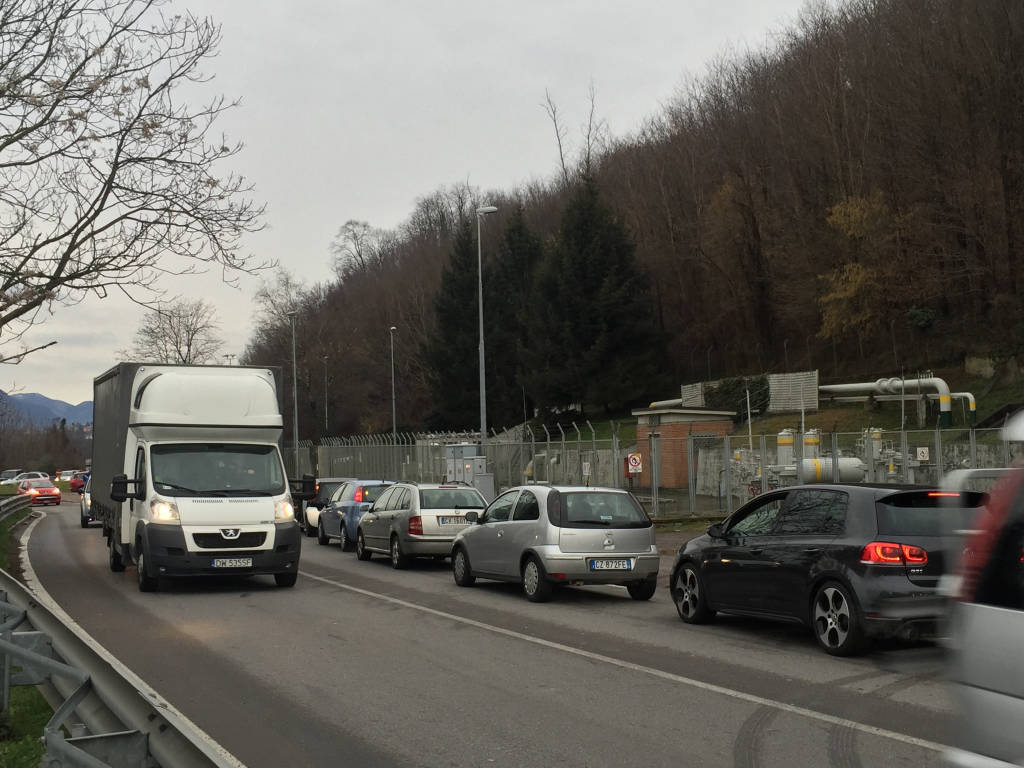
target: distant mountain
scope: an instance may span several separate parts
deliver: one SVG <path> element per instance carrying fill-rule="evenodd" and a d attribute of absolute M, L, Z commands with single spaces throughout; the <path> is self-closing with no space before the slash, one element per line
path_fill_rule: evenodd
<path fill-rule="evenodd" d="M 0 401 L 9 401 L 33 424 L 39 426 L 46 426 L 63 418 L 68 423 L 91 424 L 93 419 L 93 401 L 87 401 L 74 405 L 61 401 L 52 399 L 36 393 L 23 393 L 11 395 L 0 391 Z"/>

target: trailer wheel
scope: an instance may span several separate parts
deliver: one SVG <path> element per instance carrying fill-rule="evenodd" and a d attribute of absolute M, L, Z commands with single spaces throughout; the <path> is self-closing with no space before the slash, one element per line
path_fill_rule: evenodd
<path fill-rule="evenodd" d="M 118 547 L 114 541 L 113 532 L 108 537 L 108 561 L 111 572 L 124 572 L 125 566 L 121 554 Z"/>

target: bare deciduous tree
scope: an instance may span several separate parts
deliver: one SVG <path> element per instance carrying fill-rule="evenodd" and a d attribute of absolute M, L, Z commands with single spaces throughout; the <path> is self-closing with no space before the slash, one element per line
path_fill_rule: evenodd
<path fill-rule="evenodd" d="M 208 364 L 214 362 L 223 342 L 217 335 L 218 327 L 215 308 L 204 300 L 188 301 L 182 300 L 147 312 L 142 325 L 136 333 L 132 350 L 126 355 L 136 360 L 178 364 Z"/>
<path fill-rule="evenodd" d="M 0 348 L 15 342 L 56 303 L 74 304 L 90 293 L 102 296 L 115 289 L 146 305 L 157 306 L 163 295 L 155 282 L 162 273 L 187 274 L 218 265 L 228 280 L 234 272 L 263 267 L 237 252 L 241 235 L 259 228 L 263 209 L 246 197 L 251 188 L 243 177 L 215 172 L 242 147 L 212 133 L 217 117 L 232 105 L 219 96 L 198 107 L 181 101 L 179 89 L 206 81 L 200 67 L 217 53 L 219 27 L 190 15 L 164 15 L 165 0 L 20 0 L 4 4 L 0 16 L 0 337 Z M 34 350 L 25 348 L 5 359 L 15 363 Z"/>

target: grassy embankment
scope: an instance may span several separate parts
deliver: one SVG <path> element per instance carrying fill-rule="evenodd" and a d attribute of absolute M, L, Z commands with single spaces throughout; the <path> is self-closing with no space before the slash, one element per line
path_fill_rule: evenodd
<path fill-rule="evenodd" d="M 36 768 L 41 765 L 43 754 L 43 745 L 41 741 L 44 726 L 54 713 L 35 687 L 18 686 L 11 689 L 10 715 L 0 718 L 0 766 L 15 768 Z M 11 559 L 17 552 L 15 540 L 12 530 L 31 514 L 31 509 L 26 509 L 0 522 L 0 569 L 7 570 Z M 8 495 L 14 491 L 14 486 L 0 486 L 0 495 Z"/>

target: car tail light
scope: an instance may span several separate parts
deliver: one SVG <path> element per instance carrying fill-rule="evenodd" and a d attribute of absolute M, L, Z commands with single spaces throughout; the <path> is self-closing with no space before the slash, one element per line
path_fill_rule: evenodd
<path fill-rule="evenodd" d="M 860 562 L 868 564 L 897 565 L 907 564 L 922 565 L 928 562 L 927 552 L 922 548 L 912 545 L 883 542 L 871 542 L 863 548 Z"/>
<path fill-rule="evenodd" d="M 356 489 L 354 496 L 354 501 L 358 503 L 362 503 L 364 494 L 362 485 Z"/>
<path fill-rule="evenodd" d="M 930 492 L 926 495 L 929 497 L 945 497 L 958 498 L 962 495 L 958 492 Z"/>
<path fill-rule="evenodd" d="M 423 535 L 422 519 L 421 516 L 412 516 L 408 522 L 408 533 L 411 535 Z"/>

